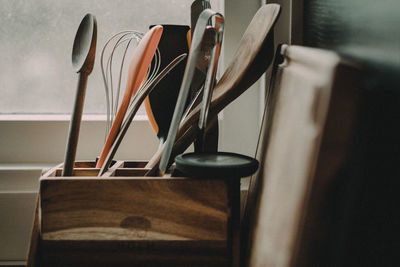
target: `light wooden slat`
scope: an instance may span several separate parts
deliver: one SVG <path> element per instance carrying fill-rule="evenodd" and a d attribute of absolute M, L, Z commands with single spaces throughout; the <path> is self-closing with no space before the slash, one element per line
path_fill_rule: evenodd
<path fill-rule="evenodd" d="M 146 162 L 117 162 L 108 174 L 114 176 L 106 177 L 81 176 L 62 177 L 56 175 L 62 164 L 44 173 L 40 180 L 40 203 L 36 210 L 34 227 L 29 254 L 28 266 L 133 266 L 233 266 L 239 261 L 232 256 L 238 255 L 239 243 L 237 228 L 239 230 L 239 200 L 240 186 L 239 179 L 195 179 L 180 177 L 158 177 L 126 176 L 140 173 L 144 175 L 145 169 L 132 167 L 143 166 Z M 84 162 L 74 170 L 74 174 L 89 174 L 98 172 L 91 162 Z"/>
<path fill-rule="evenodd" d="M 227 190 L 225 182 L 220 180 L 212 180 L 162 179 L 132 179 L 104 178 L 100 181 L 91 178 L 51 179 L 41 179 L 41 215 L 42 219 L 41 232 L 43 240 L 141 240 L 145 239 L 154 240 L 226 240 L 228 215 Z"/>
<path fill-rule="evenodd" d="M 246 262 L 248 266 L 272 266 L 276 267 L 307 266 L 314 255 L 319 240 L 329 229 L 325 221 L 321 220 L 322 208 L 326 193 L 333 184 L 338 172 L 345 162 L 351 139 L 357 104 L 356 93 L 360 79 L 359 71 L 355 67 L 345 63 L 334 53 L 315 49 L 293 46 L 285 49 L 285 62 L 280 66 L 276 100 L 269 137 L 264 146 L 265 157 L 263 161 L 263 168 L 257 177 L 256 204 L 252 207 L 249 240 L 242 240 L 249 243 Z"/>

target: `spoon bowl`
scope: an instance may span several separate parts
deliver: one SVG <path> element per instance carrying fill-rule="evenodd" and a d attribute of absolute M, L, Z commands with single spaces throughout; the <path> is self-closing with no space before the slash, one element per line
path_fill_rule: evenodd
<path fill-rule="evenodd" d="M 88 74 L 92 72 L 94 64 L 95 53 L 95 49 L 91 48 L 96 45 L 97 35 L 96 18 L 91 14 L 87 14 L 82 20 L 75 36 L 72 52 L 72 66 L 76 72 L 84 72 Z"/>
<path fill-rule="evenodd" d="M 77 88 L 73 110 L 70 123 L 66 149 L 62 174 L 62 176 L 70 176 L 72 175 L 78 141 L 80 127 L 86 88 L 88 75 L 92 72 L 95 59 L 97 36 L 97 24 L 95 16 L 91 14 L 87 14 L 82 20 L 75 36 L 72 53 L 72 65 L 74 69 L 79 75 Z"/>

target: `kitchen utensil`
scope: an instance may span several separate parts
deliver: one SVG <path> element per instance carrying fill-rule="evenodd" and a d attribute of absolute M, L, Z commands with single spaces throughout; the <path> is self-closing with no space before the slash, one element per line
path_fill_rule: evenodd
<path fill-rule="evenodd" d="M 190 50 L 188 61 L 185 70 L 184 76 L 178 98 L 176 106 L 174 112 L 166 143 L 165 144 L 165 149 L 162 156 L 160 164 L 160 170 L 161 174 L 164 174 L 167 168 L 171 152 L 175 139 L 179 124 L 181 120 L 186 99 L 189 92 L 191 81 L 194 74 L 196 62 L 200 53 L 202 41 L 204 35 L 208 20 L 215 16 L 222 18 L 219 21 L 219 30 L 217 36 L 217 42 L 222 43 L 223 20 L 223 16 L 220 14 L 215 12 L 210 9 L 205 9 L 200 15 L 197 25 L 197 29 L 194 33 L 192 44 Z M 215 57 L 216 49 L 213 52 Z M 209 71 L 213 68 L 209 68 Z"/>
<path fill-rule="evenodd" d="M 211 5 L 209 1 L 207 0 L 196 0 L 192 2 L 191 7 L 191 37 L 193 37 L 197 21 L 202 11 L 206 9 L 211 9 Z"/>
<path fill-rule="evenodd" d="M 144 102 L 146 111 L 151 125 L 156 134 L 159 139 L 161 144 L 164 143 L 167 136 L 175 105 L 178 95 L 180 85 L 182 81 L 186 60 L 186 58 L 183 63 L 178 65 L 163 79 L 159 82 L 145 100 Z M 169 62 L 181 54 L 190 52 L 189 51 L 187 36 L 190 27 L 185 25 L 163 25 L 163 33 L 158 46 L 161 57 L 161 69 L 165 68 Z M 153 59 L 152 66 L 155 63 Z"/>
<path fill-rule="evenodd" d="M 196 69 L 193 77 L 194 79 L 197 73 L 196 70 L 200 70 L 204 73 L 201 88 L 197 91 L 193 97 L 189 97 L 188 105 L 186 107 L 184 114 L 181 118 L 185 118 L 194 107 L 201 103 L 202 98 L 201 98 L 203 90 L 202 91 L 205 79 L 205 74 L 209 65 L 210 60 L 211 56 L 212 50 L 215 44 L 215 40 L 216 30 L 213 26 L 207 26 L 206 27 L 202 41 L 201 48 L 198 59 L 196 63 Z M 193 79 L 191 84 L 193 84 Z"/>
<path fill-rule="evenodd" d="M 218 148 L 218 120 L 213 120 L 209 122 L 212 126 L 210 130 L 206 134 L 205 130 L 208 113 L 209 106 L 211 99 L 212 93 L 214 86 L 221 46 L 221 42 L 217 42 L 213 48 L 213 50 L 210 61 L 210 67 L 211 71 L 207 73 L 206 79 L 205 81 L 202 105 L 200 113 L 199 123 L 198 125 L 200 130 L 198 136 L 195 141 L 195 151 L 202 152 L 208 151 L 209 152 L 216 152 Z M 215 17 L 217 34 L 222 34 L 222 29 L 219 28 L 222 22 L 220 17 Z"/>
<path fill-rule="evenodd" d="M 164 77 L 171 72 L 174 68 L 178 66 L 179 63 L 184 63 L 184 59 L 186 58 L 187 54 L 182 54 L 176 58 L 161 71 L 152 81 L 152 82 L 145 87 L 140 89 L 136 95 L 135 93 L 134 99 L 132 103 L 132 107 L 125 120 L 112 146 L 98 175 L 99 176 L 105 173 L 108 169 L 117 150 L 129 127 L 129 126 L 143 101 L 148 95 Z"/>
<path fill-rule="evenodd" d="M 181 154 L 175 158 L 176 166 L 176 170 L 186 176 L 204 178 L 218 178 L 223 177 L 238 178 L 247 176 L 255 172 L 258 167 L 258 160 L 243 155 L 232 153 L 222 152 L 204 153 L 203 140 L 204 142 L 204 130 L 206 126 L 208 111 L 211 98 L 216 69 L 216 65 L 218 61 L 218 54 L 216 52 L 219 46 L 215 46 L 213 49 L 212 57 L 210 61 L 210 66 L 206 78 L 198 126 L 199 130 L 198 138 L 200 151 L 196 153 Z"/>
<path fill-rule="evenodd" d="M 176 165 L 176 169 L 185 176 L 197 178 L 217 178 L 226 177 L 237 178 L 246 177 L 254 173 L 258 167 L 258 161 L 253 158 L 235 153 L 223 152 L 207 152 L 203 153 L 189 153 L 178 155 L 175 159 Z"/>
<path fill-rule="evenodd" d="M 125 67 L 125 61 L 128 51 L 134 49 L 142 38 L 144 34 L 140 32 L 131 30 L 125 30 L 117 33 L 107 40 L 101 52 L 100 63 L 105 90 L 107 114 L 106 135 L 107 136 L 115 118 L 115 114 L 117 113 L 119 105 L 119 100 L 121 92 L 121 82 Z M 117 70 L 115 66 L 119 67 Z"/>
<path fill-rule="evenodd" d="M 190 89 L 189 97 L 194 107 L 199 103 L 201 99 L 196 97 L 201 96 L 201 94 L 205 79 L 205 75 L 208 64 L 201 64 L 201 60 L 196 66 L 195 72 Z M 211 128 L 204 137 L 203 143 L 199 144 L 200 139 L 196 139 L 194 143 L 194 150 L 199 151 L 205 148 L 209 151 L 217 151 L 218 145 L 219 128 L 218 124 L 218 120 L 213 120 L 210 124 Z M 197 21 L 201 12 L 206 9 L 211 9 L 211 3 L 207 0 L 195 0 L 191 6 L 191 31 L 193 36 Z M 211 20 L 209 20 L 207 25 L 211 25 Z"/>
<path fill-rule="evenodd" d="M 207 71 L 208 64 L 203 64 L 207 62 L 201 59 L 205 56 L 210 56 L 203 53 L 203 57 L 200 57 L 196 65 L 195 73 L 192 79 L 190 89 L 189 98 L 195 106 L 200 102 L 196 99 L 201 93 L 202 88 L 205 80 L 206 71 Z M 206 9 L 211 9 L 211 3 L 207 0 L 195 0 L 191 5 L 191 40 L 192 40 L 197 21 L 202 11 Z M 210 19 L 207 23 L 207 25 L 211 25 Z M 205 34 L 205 40 L 207 40 L 207 34 Z"/>
<path fill-rule="evenodd" d="M 128 80 L 124 96 L 106 141 L 95 168 L 101 168 L 112 146 L 117 135 L 127 110 L 133 93 L 141 84 L 144 80 L 148 69 L 155 52 L 163 30 L 162 26 L 155 26 L 145 34 L 133 53 L 129 70 Z"/>
<path fill-rule="evenodd" d="M 86 88 L 88 76 L 92 72 L 94 64 L 97 38 L 97 24 L 95 16 L 91 14 L 87 14 L 82 20 L 75 36 L 72 53 L 72 66 L 79 75 L 77 88 L 73 110 L 69 127 L 69 131 L 63 167 L 62 176 L 71 176 L 75 159 L 81 121 Z"/>
<path fill-rule="evenodd" d="M 183 76 L 184 70 L 184 64 L 181 64 L 171 71 L 169 75 L 164 78 L 149 95 L 144 101 L 147 115 L 148 115 L 150 124 L 160 140 L 160 146 L 164 143 L 167 137 L 174 110 Z M 188 26 L 180 25 L 163 25 L 163 34 L 158 46 L 161 56 L 161 68 L 174 57 L 171 56 L 178 55 L 179 51 L 188 53 L 189 48 L 187 43 L 187 34 L 190 29 Z M 199 59 L 196 63 L 196 67 L 202 71 L 201 74 L 203 76 L 202 83 L 204 83 L 204 78 L 203 71 L 205 73 L 208 65 L 211 48 L 214 44 L 215 38 L 213 35 L 214 31 L 214 27 L 207 27 L 204 36 L 200 55 Z M 185 105 L 185 112 L 182 118 L 186 116 L 191 109 L 199 103 L 202 90 L 197 90 L 197 94 L 192 99 L 188 99 Z"/>
<path fill-rule="evenodd" d="M 273 43 L 273 27 L 279 16 L 280 8 L 279 4 L 268 4 L 261 7 L 255 15 L 246 30 L 240 42 L 232 61 L 215 87 L 209 110 L 208 120 L 216 117 L 218 113 L 250 87 L 266 71 L 272 60 L 274 52 Z M 198 107 L 193 110 L 181 124 L 177 134 L 173 149 L 170 148 L 174 155 L 180 154 L 192 143 L 196 136 L 198 129 L 196 123 L 198 119 L 200 108 Z M 161 156 L 166 148 L 164 145 L 151 159 L 146 167 L 151 169 L 147 175 L 156 175 Z"/>

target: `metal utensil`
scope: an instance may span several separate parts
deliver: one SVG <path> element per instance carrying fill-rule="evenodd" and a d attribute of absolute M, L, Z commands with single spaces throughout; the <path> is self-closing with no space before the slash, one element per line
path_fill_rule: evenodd
<path fill-rule="evenodd" d="M 204 66 L 197 64 L 197 65 L 190 89 L 189 97 L 192 103 L 193 107 L 197 106 L 200 102 L 200 97 L 204 85 L 206 72 L 207 70 L 208 64 Z M 215 120 L 210 123 L 211 128 L 207 133 L 202 139 L 203 143 L 200 143 L 200 139 L 196 139 L 194 143 L 194 151 L 200 151 L 206 149 L 209 151 L 217 151 L 218 147 L 218 141 L 219 131 L 218 120 Z M 191 5 L 191 25 L 192 37 L 194 32 L 199 16 L 202 11 L 206 9 L 211 9 L 211 3 L 207 0 L 195 0 Z M 211 20 L 209 20 L 207 25 L 211 25 Z M 200 63 L 202 62 L 200 59 Z"/>
<path fill-rule="evenodd" d="M 126 56 L 129 50 L 134 50 L 144 34 L 134 30 L 125 30 L 115 34 L 108 39 L 104 45 L 100 55 L 100 65 L 105 89 L 107 113 L 106 136 L 107 137 L 110 129 L 117 113 L 120 102 L 122 76 L 125 71 Z"/>
<path fill-rule="evenodd" d="M 273 28 L 279 16 L 280 8 L 279 4 L 268 4 L 261 7 L 255 15 L 246 30 L 240 42 L 232 61 L 215 87 L 209 110 L 209 120 L 216 117 L 218 113 L 250 87 L 266 71 L 272 60 L 274 52 L 273 43 Z M 181 153 L 192 143 L 196 136 L 198 130 L 197 123 L 200 111 L 199 106 L 193 110 L 181 124 L 176 135 L 176 141 L 172 148 L 168 148 L 176 155 Z M 151 158 L 146 167 L 151 169 L 147 175 L 156 175 L 161 157 L 166 145 Z"/>
<path fill-rule="evenodd" d="M 211 5 L 209 1 L 207 0 L 196 0 L 192 2 L 191 7 L 191 35 L 193 38 L 194 34 L 195 28 L 199 17 L 203 10 L 207 9 L 211 9 Z"/>
<path fill-rule="evenodd" d="M 256 159 L 235 153 L 219 152 L 204 152 L 204 133 L 207 123 L 208 112 L 212 95 L 213 83 L 215 77 L 218 60 L 220 45 L 219 41 L 216 46 L 214 46 L 209 69 L 206 78 L 203 97 L 198 124 L 199 129 L 198 134 L 199 147 L 200 151 L 196 153 L 181 154 L 175 158 L 176 165 L 176 169 L 187 176 L 194 177 L 206 177 L 210 178 L 217 177 L 232 177 L 233 179 L 247 176 L 255 172 L 258 167 L 258 162 Z M 218 34 L 222 37 L 222 30 L 219 30 Z"/>
<path fill-rule="evenodd" d="M 163 175 L 166 171 L 170 156 L 173 145 L 175 140 L 177 131 L 181 120 L 184 109 L 185 102 L 187 98 L 189 91 L 190 86 L 194 73 L 195 69 L 195 65 L 201 49 L 201 45 L 208 20 L 215 16 L 222 19 L 218 21 L 219 23 L 219 28 L 221 33 L 223 30 L 223 16 L 219 13 L 215 12 L 210 9 L 205 9 L 200 15 L 199 19 L 197 23 L 197 28 L 194 34 L 187 65 L 186 66 L 184 76 L 178 98 L 167 139 L 165 145 L 165 149 L 160 162 L 160 173 Z M 222 43 L 222 34 L 217 34 L 217 42 Z"/>
<path fill-rule="evenodd" d="M 198 126 L 199 128 L 199 133 L 197 138 L 195 141 L 195 152 L 197 147 L 198 152 L 203 152 L 206 150 L 210 151 L 214 150 L 217 151 L 218 141 L 218 120 L 214 120 L 210 122 L 212 128 L 212 133 L 207 136 L 206 127 L 209 107 L 214 86 L 217 69 L 221 47 L 222 39 L 221 41 L 217 40 L 212 52 L 210 61 L 209 70 L 206 77 L 205 81 L 203 97 Z M 221 24 L 220 17 L 216 17 L 216 35 L 217 39 L 222 37 L 223 29 L 219 28 Z M 215 146 L 210 148 L 213 144 Z M 210 146 L 210 142 L 212 142 Z"/>
<path fill-rule="evenodd" d="M 207 118 L 212 92 L 218 58 L 220 45 L 216 45 L 213 49 L 212 57 L 210 61 L 210 66 L 206 78 L 198 125 L 199 131 L 198 138 L 200 151 L 195 153 L 181 154 L 175 158 L 176 166 L 176 170 L 185 175 L 191 177 L 198 177 L 202 178 L 206 177 L 211 178 L 229 177 L 235 179 L 247 176 L 255 172 L 258 167 L 258 162 L 256 159 L 235 153 L 219 152 L 204 152 L 204 132 L 207 122 Z M 218 34 L 222 35 L 221 29 Z"/>
<path fill-rule="evenodd" d="M 72 66 L 79 75 L 77 88 L 73 110 L 70 122 L 69 131 L 66 149 L 62 176 L 70 176 L 72 175 L 78 141 L 83 108 L 88 76 L 92 72 L 95 59 L 97 36 L 97 24 L 95 16 L 91 14 L 87 14 L 82 20 L 77 31 L 74 42 L 72 53 Z"/>

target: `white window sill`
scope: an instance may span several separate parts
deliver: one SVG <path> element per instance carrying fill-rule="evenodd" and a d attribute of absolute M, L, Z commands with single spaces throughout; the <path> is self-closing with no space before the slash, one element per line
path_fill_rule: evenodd
<path fill-rule="evenodd" d="M 29 171 L 36 171 L 41 170 L 48 168 L 55 166 L 52 164 L 36 164 L 32 163 L 28 164 L 16 163 L 0 163 L 0 171 L 14 171 L 18 170 Z"/>
<path fill-rule="evenodd" d="M 69 115 L 15 115 L 0 115 L 0 148 L 0 163 L 5 164 L 40 164 L 45 165 L 50 164 L 54 165 L 63 161 L 69 125 Z M 146 116 L 142 115 L 136 119 L 131 125 L 117 153 L 116 158 L 123 159 L 149 159 L 157 149 L 158 145 L 158 141 L 156 136 L 147 120 Z M 85 115 L 80 128 L 77 156 L 76 160 L 94 160 L 99 154 L 104 143 L 105 135 L 105 115 Z"/>
<path fill-rule="evenodd" d="M 70 121 L 70 115 L 68 114 L 0 114 L 0 122 L 5 121 Z M 82 121 L 106 121 L 106 115 L 104 114 L 83 114 L 82 119 Z M 135 121 L 147 121 L 148 119 L 147 115 L 136 115 L 134 118 Z"/>
<path fill-rule="evenodd" d="M 26 265 L 26 261 L 0 261 L 0 266 L 24 266 Z"/>

